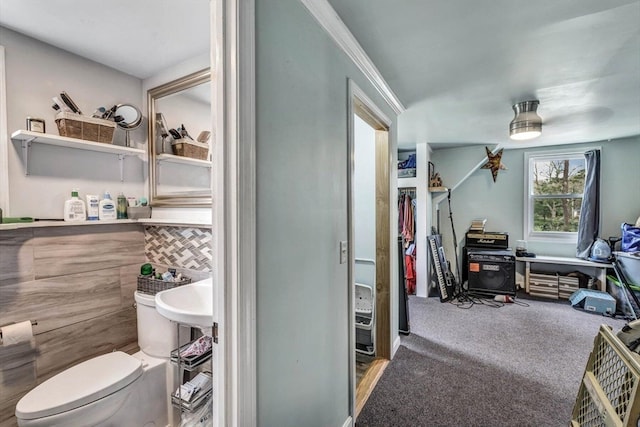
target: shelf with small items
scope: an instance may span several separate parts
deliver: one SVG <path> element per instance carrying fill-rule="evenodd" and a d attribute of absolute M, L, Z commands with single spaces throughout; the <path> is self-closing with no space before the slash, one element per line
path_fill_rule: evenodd
<path fill-rule="evenodd" d="M 183 384 L 179 388 L 171 397 L 172 404 L 180 409 L 192 412 L 200 407 L 212 394 L 212 375 L 208 372 L 200 372 L 197 376 Z"/>
<path fill-rule="evenodd" d="M 194 370 L 204 363 L 210 360 L 212 356 L 212 348 L 210 343 L 204 347 L 209 349 L 199 354 L 194 354 L 184 355 L 186 351 L 199 340 L 195 340 L 182 346 L 178 349 L 174 349 L 171 353 L 171 362 L 178 365 L 183 369 L 187 371 L 192 371 Z"/>
<path fill-rule="evenodd" d="M 174 406 L 180 409 L 181 412 L 194 412 L 212 397 L 213 383 L 212 372 L 207 370 L 204 364 L 212 360 L 212 355 L 214 338 L 212 336 L 204 335 L 196 339 L 173 350 L 170 357 L 171 363 L 177 366 L 178 370 L 179 386 L 171 396 L 171 401 Z M 185 377 L 193 377 L 185 382 Z M 191 373 L 198 371 L 195 376 Z"/>
<path fill-rule="evenodd" d="M 79 139 L 23 130 L 17 130 L 11 136 L 12 140 L 21 142 L 23 158 L 25 162 L 25 175 L 29 175 L 29 155 L 33 143 L 56 146 L 117 155 L 120 163 L 120 175 L 121 181 L 124 181 L 124 157 L 131 156 L 140 156 L 144 159 L 146 152 L 145 150 L 121 146 L 105 143 L 96 142 Z"/>
<path fill-rule="evenodd" d="M 437 187 L 429 187 L 428 190 L 431 193 L 443 193 L 448 192 L 448 188 L 446 187 L 439 186 Z"/>

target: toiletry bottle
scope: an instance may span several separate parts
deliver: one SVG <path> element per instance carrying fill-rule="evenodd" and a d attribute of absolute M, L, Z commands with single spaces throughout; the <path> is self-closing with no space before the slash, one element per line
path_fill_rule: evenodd
<path fill-rule="evenodd" d="M 117 216 L 116 213 L 116 206 L 109 193 L 109 192 L 105 191 L 104 198 L 100 201 L 99 206 L 99 220 L 115 220 Z"/>
<path fill-rule="evenodd" d="M 121 192 L 120 192 L 117 198 L 117 219 L 127 219 L 127 200 L 123 193 Z"/>
<path fill-rule="evenodd" d="M 64 221 L 86 221 L 86 208 L 84 203 L 78 196 L 78 190 L 73 188 L 71 195 L 72 197 L 66 201 L 64 205 Z"/>
<path fill-rule="evenodd" d="M 99 204 L 100 200 L 98 195 L 86 195 L 87 209 L 87 220 L 99 220 Z"/>

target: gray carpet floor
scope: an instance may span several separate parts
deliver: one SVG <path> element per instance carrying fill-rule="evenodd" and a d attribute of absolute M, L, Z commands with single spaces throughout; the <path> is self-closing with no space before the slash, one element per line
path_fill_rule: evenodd
<path fill-rule="evenodd" d="M 357 419 L 357 427 L 393 426 L 568 426 L 579 385 L 600 324 L 607 324 L 617 331 L 626 323 L 622 320 L 614 319 L 573 309 L 567 301 L 546 301 L 518 298 L 526 306 L 508 304 L 499 308 L 477 304 L 465 310 L 449 303 L 440 303 L 437 298 L 410 297 L 410 335 L 401 337 L 401 345 Z"/>

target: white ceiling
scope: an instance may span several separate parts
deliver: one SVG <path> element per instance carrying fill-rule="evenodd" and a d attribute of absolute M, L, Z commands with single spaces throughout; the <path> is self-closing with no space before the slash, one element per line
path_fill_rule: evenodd
<path fill-rule="evenodd" d="M 457 0 L 329 0 L 408 110 L 399 117 L 398 128 L 399 147 L 408 148 L 419 142 L 429 142 L 436 147 L 465 144 L 487 144 L 508 143 L 508 125 L 513 117 L 511 106 L 517 101 L 540 99 L 539 113 L 544 120 L 543 135 L 534 141 L 539 145 L 603 140 L 640 134 L 640 0 L 495 0 L 487 1 Z M 209 2 L 201 0 L 156 0 L 152 2 L 113 0 L 107 2 L 71 0 L 0 0 L 0 25 L 7 27 L 143 79 L 209 50 Z"/>
<path fill-rule="evenodd" d="M 205 0 L 164 0 L 144 1 L 118 0 L 101 1 L 93 0 L 0 0 L 0 25 L 95 61 L 142 79 L 152 76 L 167 68 L 208 52 L 210 39 L 210 23 L 209 2 Z"/>
<path fill-rule="evenodd" d="M 399 116 L 398 139 L 400 147 L 409 147 L 418 142 L 429 142 L 440 148 L 449 144 L 508 144 L 508 126 L 514 115 L 512 104 L 531 99 L 540 99 L 539 114 L 543 119 L 543 135 L 535 140 L 536 145 L 597 141 L 640 134 L 640 1 L 618 0 L 498 0 L 484 1 L 462 0 L 328 0 L 408 110 Z"/>

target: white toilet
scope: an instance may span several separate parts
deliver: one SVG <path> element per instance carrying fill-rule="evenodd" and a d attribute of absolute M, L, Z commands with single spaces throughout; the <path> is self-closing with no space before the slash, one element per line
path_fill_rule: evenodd
<path fill-rule="evenodd" d="M 109 427 L 164 427 L 171 424 L 172 414 L 170 396 L 175 380 L 169 359 L 171 350 L 177 347 L 176 326 L 156 312 L 154 296 L 136 292 L 138 343 L 141 350 L 132 356 L 119 351 L 99 356 L 76 365 L 47 380 L 30 391 L 17 403 L 15 413 L 19 427 L 86 427 L 90 426 Z"/>

